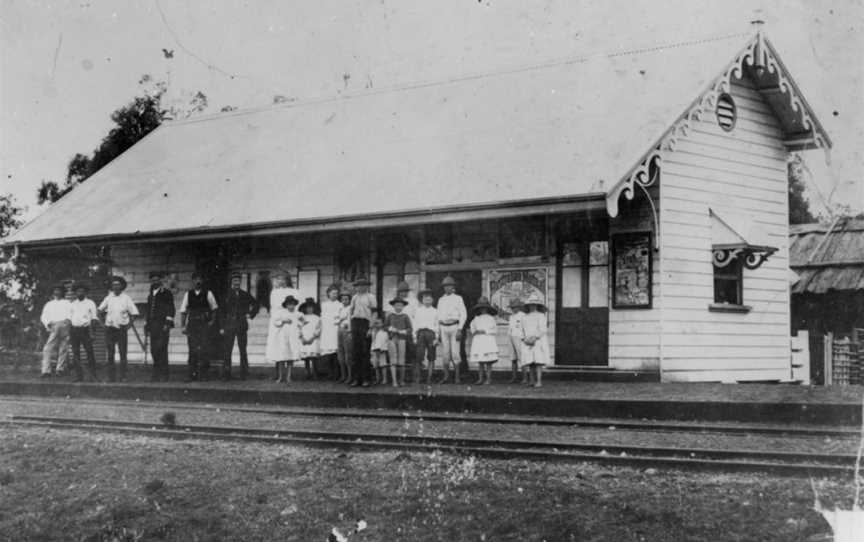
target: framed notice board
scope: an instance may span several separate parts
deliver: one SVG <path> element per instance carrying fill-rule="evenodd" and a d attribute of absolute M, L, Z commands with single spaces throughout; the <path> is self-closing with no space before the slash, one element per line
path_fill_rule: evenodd
<path fill-rule="evenodd" d="M 613 308 L 620 309 L 650 309 L 652 305 L 652 244 L 650 231 L 635 233 L 617 234 L 612 237 L 612 288 Z"/>

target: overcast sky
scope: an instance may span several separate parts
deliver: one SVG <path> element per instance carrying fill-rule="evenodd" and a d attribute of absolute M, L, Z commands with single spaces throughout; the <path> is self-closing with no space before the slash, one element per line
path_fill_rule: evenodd
<path fill-rule="evenodd" d="M 29 209 L 29 216 L 39 212 L 34 196 L 41 179 L 63 181 L 68 160 L 77 152 L 90 154 L 110 126 L 109 114 L 141 91 L 137 81 L 145 73 L 170 82 L 170 99 L 180 101 L 199 90 L 208 95 L 212 113 L 228 105 L 241 108 L 270 104 L 276 94 L 301 100 L 415 82 L 441 80 L 468 74 L 522 66 L 589 54 L 745 32 L 754 16 L 765 20 L 768 35 L 835 143 L 829 167 L 820 151 L 805 154 L 822 197 L 864 209 L 864 39 L 864 4 L 859 0 L 692 1 L 466 0 L 227 0 L 207 2 L 168 0 L 117 0 L 39 1 L 0 0 L 0 192 L 13 192 Z M 166 58 L 161 49 L 174 50 L 173 58 Z"/>

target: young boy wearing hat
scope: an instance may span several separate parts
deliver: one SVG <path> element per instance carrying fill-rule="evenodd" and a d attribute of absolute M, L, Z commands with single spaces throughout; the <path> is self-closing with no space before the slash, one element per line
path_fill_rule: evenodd
<path fill-rule="evenodd" d="M 90 330 L 93 322 L 98 320 L 98 312 L 95 303 L 87 297 L 87 287 L 83 284 L 79 284 L 74 287 L 75 297 L 71 303 L 71 321 L 70 338 L 76 374 L 73 381 L 83 381 L 84 375 L 80 351 L 82 346 L 87 356 L 88 367 L 87 374 L 87 379 L 91 381 L 95 380 L 95 358 Z"/>
<path fill-rule="evenodd" d="M 211 291 L 204 288 L 202 274 L 195 272 L 192 276 L 193 288 L 185 293 L 180 307 L 182 332 L 187 336 L 187 342 L 189 353 L 188 361 L 189 371 L 187 381 L 206 379 L 209 366 L 209 360 L 207 356 L 210 331 L 213 327 L 218 306 L 215 297 Z"/>
<path fill-rule="evenodd" d="M 45 304 L 42 311 L 40 321 L 48 332 L 49 336 L 43 348 L 41 375 L 44 378 L 51 376 L 58 366 L 62 367 L 65 363 L 68 355 L 71 314 L 71 303 L 64 298 L 64 288 L 58 285 L 52 288 L 52 299 Z"/>
<path fill-rule="evenodd" d="M 368 387 L 370 375 L 370 348 L 369 327 L 377 306 L 375 298 L 369 291 L 372 282 L 361 276 L 354 284 L 356 292 L 351 301 L 351 318 L 350 322 L 353 347 L 353 376 L 352 387 L 360 386 Z"/>
<path fill-rule="evenodd" d="M 232 273 L 230 281 L 230 288 L 224 299 L 220 309 L 220 334 L 223 338 L 224 346 L 222 380 L 231 380 L 232 354 L 236 338 L 240 359 L 240 378 L 245 381 L 248 376 L 249 368 L 247 349 L 247 336 L 249 325 L 249 321 L 257 315 L 259 307 L 257 302 L 249 293 L 242 289 L 242 276 L 238 273 Z"/>
<path fill-rule="evenodd" d="M 393 308 L 393 312 L 387 314 L 385 321 L 385 326 L 390 336 L 389 354 L 394 387 L 405 385 L 405 378 L 406 356 L 408 344 L 408 340 L 413 334 L 411 318 L 403 311 L 408 303 L 404 299 L 397 297 L 389 302 Z"/>
<path fill-rule="evenodd" d="M 444 294 L 438 301 L 439 334 L 442 345 L 444 375 L 440 383 L 445 383 L 449 378 L 448 364 L 452 364 L 454 369 L 454 384 L 460 384 L 459 369 L 460 358 L 459 353 L 459 344 L 462 339 L 462 330 L 467 318 L 467 311 L 462 297 L 456 294 L 456 282 L 452 276 L 448 276 L 443 279 L 442 284 Z"/>
<path fill-rule="evenodd" d="M 438 311 L 433 305 L 435 296 L 431 290 L 426 289 L 418 293 L 421 305 L 417 308 L 413 319 L 416 349 L 413 368 L 414 378 L 414 383 L 419 384 L 422 365 L 424 361 L 428 362 L 426 380 L 427 385 L 431 383 L 436 357 L 436 349 L 439 339 Z"/>
<path fill-rule="evenodd" d="M 145 326 L 145 333 L 149 334 L 150 347 L 153 363 L 151 381 L 168 381 L 170 377 L 168 354 L 168 348 L 171 328 L 174 327 L 175 307 L 173 293 L 164 285 L 165 275 L 162 271 L 151 271 L 149 275 L 151 284 L 147 302 L 148 309 Z"/>
<path fill-rule="evenodd" d="M 134 319 L 139 315 L 139 311 L 129 295 L 124 292 L 127 286 L 127 282 L 123 277 L 115 276 L 111 282 L 111 290 L 97 309 L 105 315 L 105 336 L 107 353 L 108 379 L 111 383 L 118 378 L 114 358 L 115 350 L 119 350 L 120 367 L 119 374 L 119 381 L 126 381 L 127 358 L 128 352 L 128 330 Z"/>

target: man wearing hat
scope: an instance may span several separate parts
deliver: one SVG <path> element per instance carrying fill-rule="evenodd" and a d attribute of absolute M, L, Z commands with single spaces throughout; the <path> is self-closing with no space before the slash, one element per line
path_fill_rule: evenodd
<path fill-rule="evenodd" d="M 257 314 L 259 309 L 258 304 L 250 294 L 241 288 L 242 276 L 238 273 L 233 273 L 231 277 L 230 288 L 223 301 L 221 308 L 221 326 L 220 333 L 224 339 L 223 372 L 222 376 L 223 380 L 230 380 L 231 376 L 232 355 L 235 338 L 237 343 L 240 357 L 240 378 L 245 381 L 248 375 L 247 335 L 249 326 L 248 320 L 254 318 Z"/>
<path fill-rule="evenodd" d="M 108 375 L 108 380 L 113 383 L 118 377 L 115 365 L 114 356 L 115 350 L 119 350 L 120 365 L 119 376 L 119 381 L 126 381 L 128 346 L 128 329 L 132 324 L 133 319 L 139 316 L 139 311 L 130 296 L 124 292 L 127 286 L 126 280 L 119 276 L 113 276 L 111 282 L 111 290 L 97 309 L 105 315 L 105 337 L 107 353 Z"/>
<path fill-rule="evenodd" d="M 52 298 L 44 305 L 40 319 L 42 324 L 49 333 L 48 338 L 44 346 L 41 373 L 43 378 L 51 376 L 59 365 L 60 368 L 65 364 L 69 348 L 69 338 L 71 314 L 71 306 L 69 301 L 64 298 L 64 288 L 59 285 L 52 288 Z"/>
<path fill-rule="evenodd" d="M 150 340 L 150 349 L 153 360 L 153 371 L 151 377 L 151 381 L 169 381 L 169 369 L 168 350 L 170 330 L 174 326 L 175 306 L 173 293 L 164 285 L 165 275 L 162 271 L 151 271 L 149 275 L 151 284 L 147 302 L 148 310 L 144 332 L 149 334 Z"/>
<path fill-rule="evenodd" d="M 74 288 L 75 297 L 71 302 L 71 319 L 70 340 L 72 349 L 75 372 L 74 381 L 81 381 L 84 377 L 80 349 L 84 348 L 87 358 L 88 365 L 87 376 L 90 381 L 94 380 L 96 371 L 94 350 L 90 331 L 93 322 L 98 319 L 97 307 L 93 301 L 87 297 L 87 286 L 80 282 Z"/>
<path fill-rule="evenodd" d="M 205 379 L 209 361 L 207 357 L 209 333 L 214 324 L 218 305 L 212 292 L 204 288 L 201 273 L 192 273 L 193 288 L 185 293 L 180 307 L 182 332 L 187 336 L 187 343 L 189 351 L 188 363 L 189 367 L 188 381 L 198 380 L 200 378 Z"/>
<path fill-rule="evenodd" d="M 350 323 L 352 342 L 352 360 L 353 368 L 352 372 L 353 380 L 350 385 L 354 387 L 359 386 L 368 387 L 371 375 L 370 358 L 370 340 L 368 332 L 370 324 L 377 309 L 377 303 L 375 297 L 368 291 L 371 283 L 368 279 L 362 277 L 356 280 L 354 284 L 356 292 L 352 298 L 350 309 L 351 318 Z"/>
<path fill-rule="evenodd" d="M 460 384 L 459 369 L 459 344 L 462 339 L 462 331 L 467 319 L 467 310 L 462 297 L 456 294 L 456 283 L 454 278 L 448 275 L 442 282 L 444 294 L 438 301 L 439 334 L 442 348 L 444 375 L 440 383 L 446 382 L 449 378 L 448 364 L 452 364 L 454 368 L 454 383 Z"/>

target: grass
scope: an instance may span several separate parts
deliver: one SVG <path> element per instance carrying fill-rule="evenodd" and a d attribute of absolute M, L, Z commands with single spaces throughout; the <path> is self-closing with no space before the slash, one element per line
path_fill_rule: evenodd
<path fill-rule="evenodd" d="M 813 498 L 808 479 L 749 474 L 718 474 L 605 467 L 587 464 L 557 464 L 478 459 L 439 453 L 349 452 L 268 445 L 170 440 L 42 429 L 4 427 L 0 440 L 0 540 L 73 540 L 90 542 L 155 540 L 324 541 L 333 526 L 348 532 L 359 518 L 368 522 L 368 529 L 351 536 L 350 541 L 443 540 L 593 541 L 772 540 L 795 541 L 828 532 L 828 526 L 812 508 Z M 823 501 L 848 507 L 852 486 L 844 481 L 819 481 Z"/>

